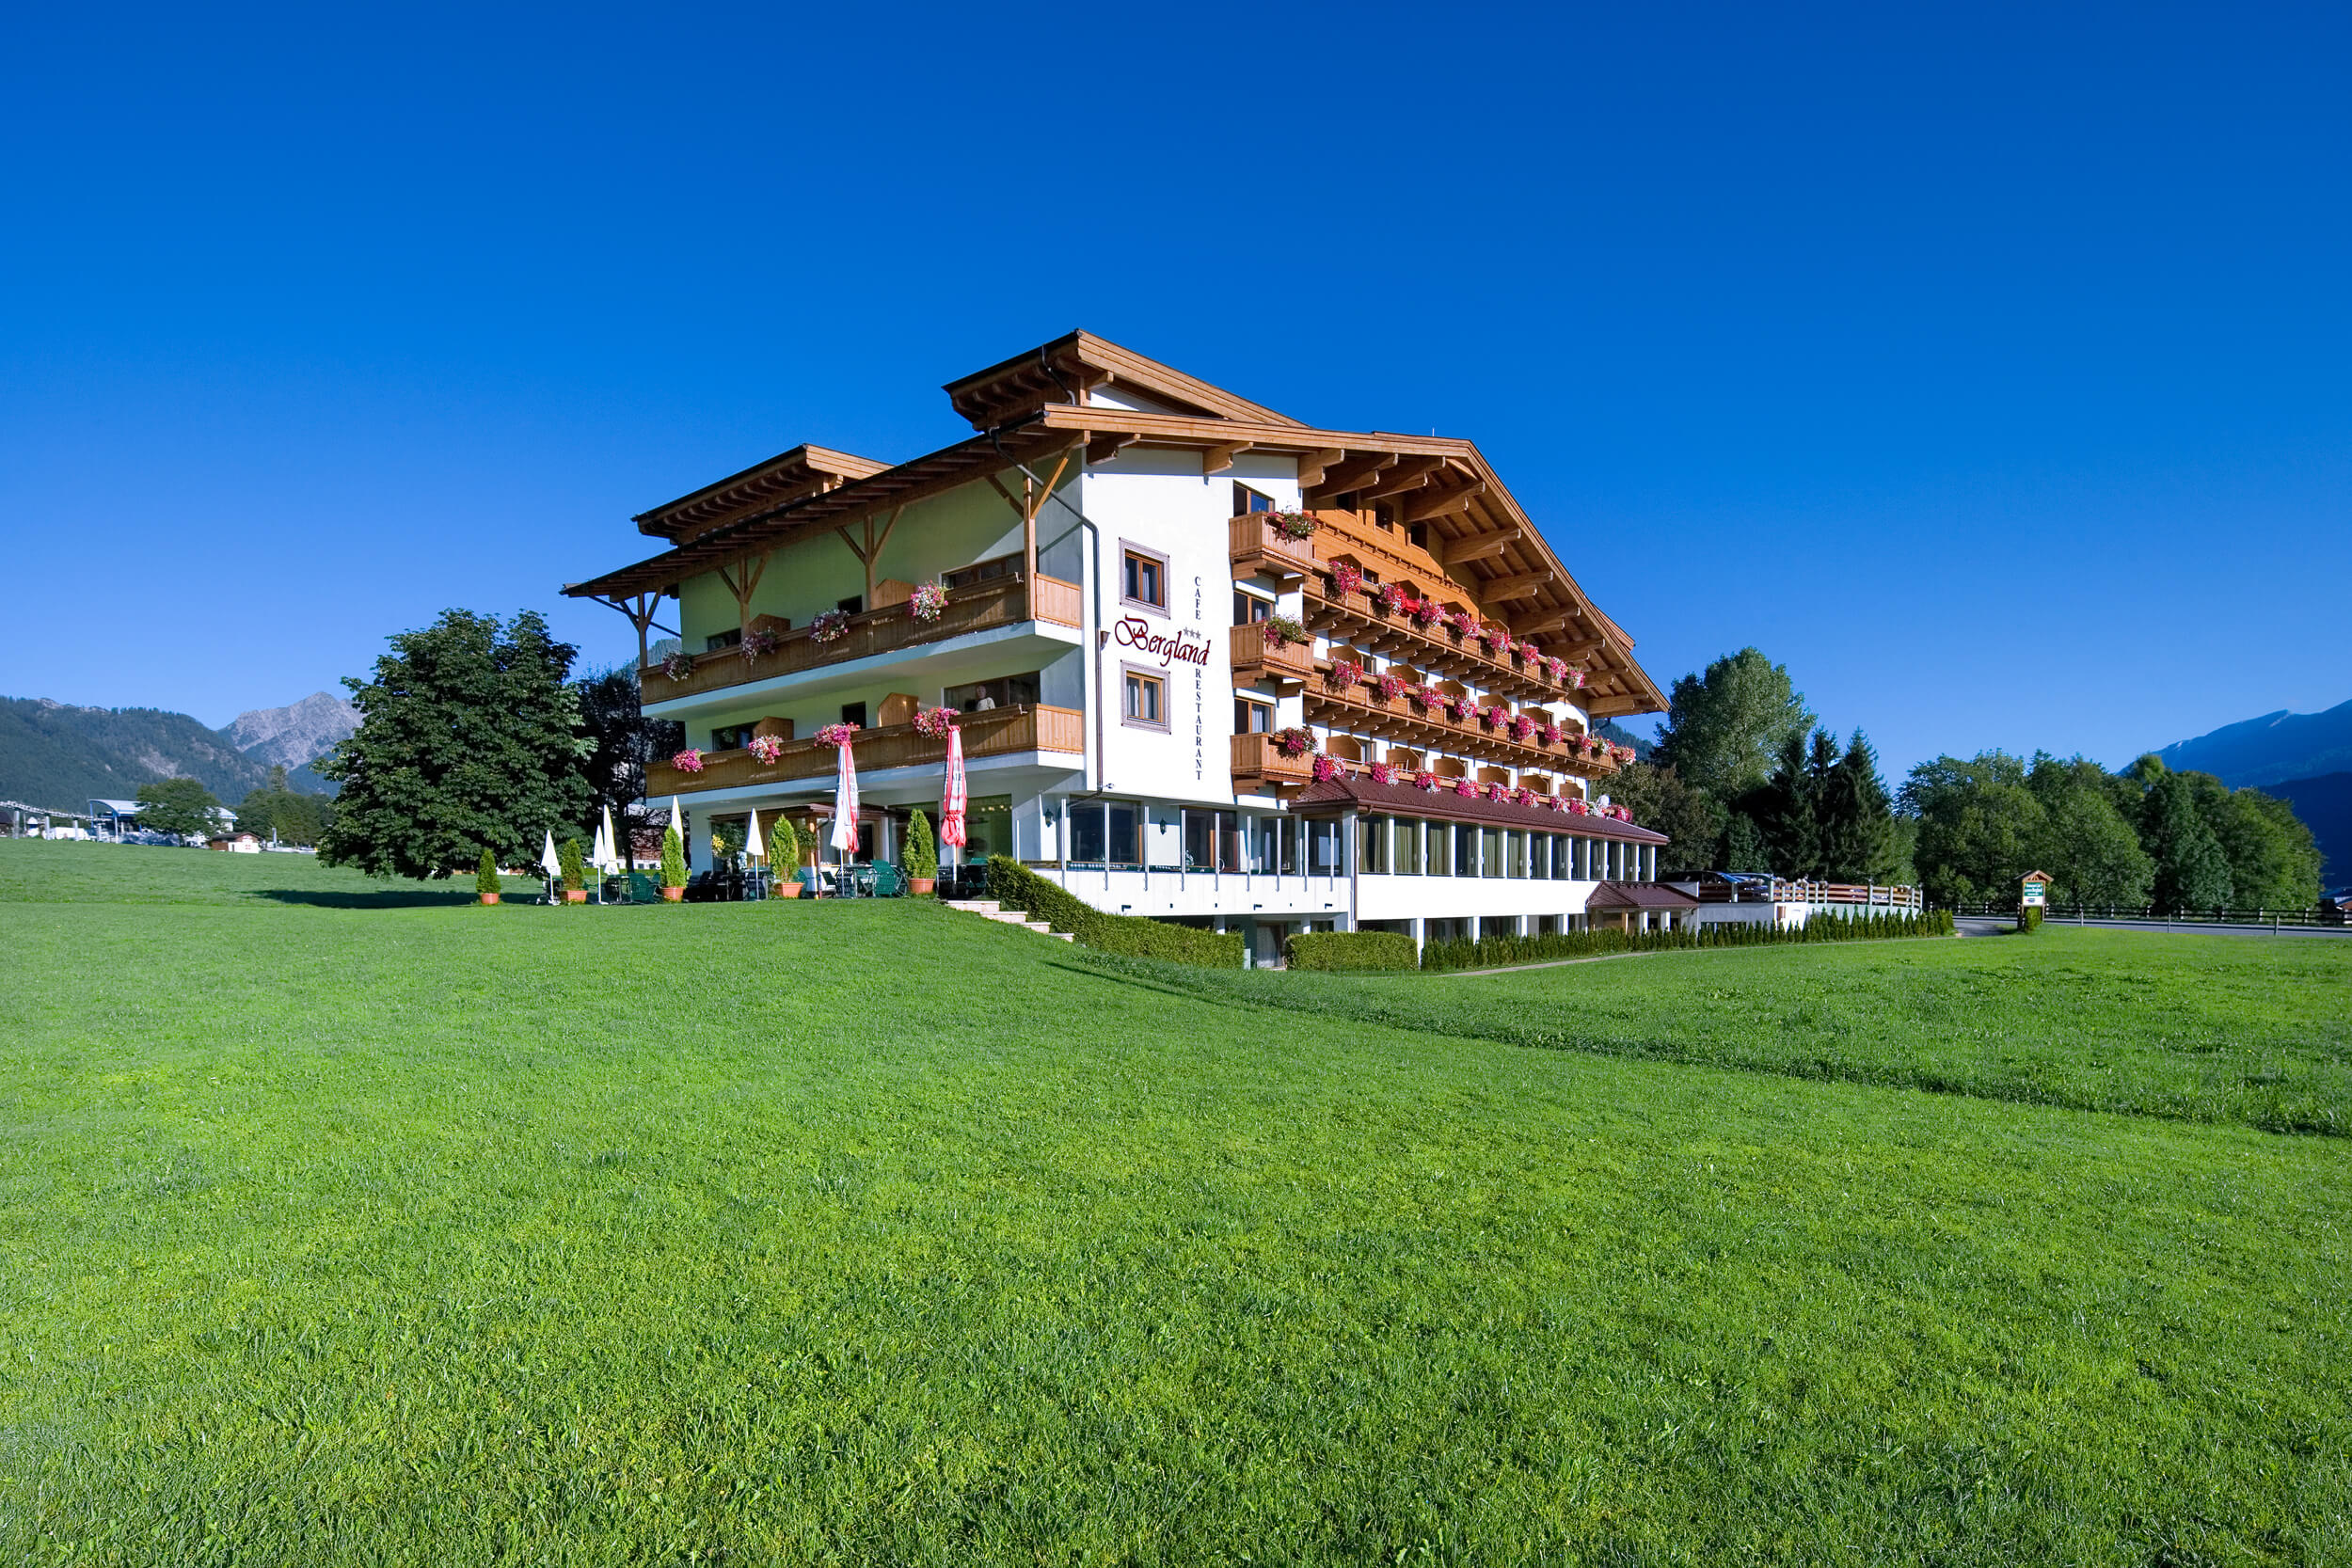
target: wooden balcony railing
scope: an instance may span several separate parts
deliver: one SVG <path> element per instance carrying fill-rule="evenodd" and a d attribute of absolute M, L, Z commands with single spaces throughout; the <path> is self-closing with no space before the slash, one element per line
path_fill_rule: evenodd
<path fill-rule="evenodd" d="M 1572 671 L 1565 681 L 1554 681 L 1539 659 L 1490 656 L 1472 638 L 1458 635 L 1441 622 L 1423 627 L 1378 609 L 1379 587 L 1397 585 L 1451 611 L 1465 611 L 1483 625 L 1502 623 L 1503 617 L 1480 605 L 1436 560 L 1404 535 L 1383 531 L 1352 512 L 1324 511 L 1313 514 L 1319 526 L 1307 541 L 1317 562 L 1305 578 L 1305 618 L 1310 629 L 1491 690 L 1532 701 L 1578 701 L 1579 678 Z M 1381 579 L 1355 593 L 1340 595 L 1327 575 L 1330 564 L 1345 558 Z"/>
<path fill-rule="evenodd" d="M 1275 745 L 1276 736 L 1263 733 L 1237 733 L 1231 736 L 1232 772 L 1237 793 L 1288 793 L 1303 787 L 1311 780 L 1311 759 L 1310 755 L 1284 757 Z"/>
<path fill-rule="evenodd" d="M 852 616 L 844 634 L 829 641 L 818 642 L 806 626 L 784 632 L 772 652 L 750 657 L 731 648 L 694 656 L 692 670 L 681 679 L 673 680 L 657 665 L 642 672 L 644 700 L 650 704 L 777 677 L 1037 619 L 1076 628 L 1081 623 L 1079 586 L 1040 575 L 1031 587 L 1017 575 L 949 593 L 948 604 L 936 621 L 916 620 L 902 603 Z"/>
<path fill-rule="evenodd" d="M 1289 686 L 1305 682 L 1314 673 L 1314 657 L 1309 641 L 1274 640 L 1263 623 L 1251 623 L 1232 628 L 1231 664 L 1237 685 L 1272 681 Z"/>
<path fill-rule="evenodd" d="M 647 796 L 653 797 L 766 784 L 834 774 L 836 764 L 835 749 L 813 740 L 786 742 L 777 762 L 762 765 L 746 750 L 707 752 L 700 773 L 682 772 L 667 762 L 656 762 L 647 768 Z M 1083 757 L 1085 747 L 1084 715 L 1060 707 L 1025 705 L 970 713 L 959 719 L 966 759 L 1041 751 Z M 910 724 L 861 731 L 853 741 L 853 752 L 860 773 L 890 768 L 946 765 L 946 738 L 922 735 Z"/>
<path fill-rule="evenodd" d="M 1589 749 L 1581 736 L 1565 735 L 1559 743 L 1547 745 L 1538 735 L 1522 742 L 1499 726 L 1489 726 L 1476 717 L 1458 719 L 1436 705 L 1423 706 L 1404 696 L 1386 698 L 1375 686 L 1359 685 L 1342 689 L 1330 685 L 1327 667 L 1307 685 L 1304 713 L 1309 723 L 1381 739 L 1418 750 L 1442 752 L 1501 766 L 1598 779 L 1618 770 L 1613 754 Z"/>
<path fill-rule="evenodd" d="M 1318 569 L 1312 538 L 1294 539 L 1283 536 L 1269 520 L 1271 514 L 1254 513 L 1233 517 L 1230 524 L 1231 561 L 1235 571 L 1247 575 L 1262 571 L 1285 580 L 1310 576 Z"/>

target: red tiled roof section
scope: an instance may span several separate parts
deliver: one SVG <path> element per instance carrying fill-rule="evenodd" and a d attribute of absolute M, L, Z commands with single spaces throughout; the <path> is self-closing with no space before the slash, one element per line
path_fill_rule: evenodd
<path fill-rule="evenodd" d="M 1359 775 L 1313 782 L 1292 801 L 1291 810 L 1307 815 L 1359 809 L 1377 813 L 1454 822 L 1514 827 L 1641 844 L 1664 845 L 1666 836 L 1645 828 L 1611 818 L 1496 800 L 1457 796 L 1450 780 L 1432 792 L 1406 783 L 1380 784 Z"/>
<path fill-rule="evenodd" d="M 1677 888 L 1663 883 L 1631 883 L 1611 880 L 1601 882 L 1587 899 L 1586 909 L 1692 910 L 1700 907 L 1698 898 Z"/>

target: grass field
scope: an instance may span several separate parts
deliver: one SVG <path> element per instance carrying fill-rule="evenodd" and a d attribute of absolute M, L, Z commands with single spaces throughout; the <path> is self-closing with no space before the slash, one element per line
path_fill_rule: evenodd
<path fill-rule="evenodd" d="M 0 1562 L 1523 1562 L 2332 1563 L 2352 1560 L 2352 1140 L 2261 1130 L 2344 1127 L 2348 972 L 2336 943 L 2049 932 L 2036 939 L 1672 954 L 1484 978 L 1147 974 L 915 902 L 586 910 L 465 907 L 462 891 L 375 887 L 298 859 L 0 843 Z"/>

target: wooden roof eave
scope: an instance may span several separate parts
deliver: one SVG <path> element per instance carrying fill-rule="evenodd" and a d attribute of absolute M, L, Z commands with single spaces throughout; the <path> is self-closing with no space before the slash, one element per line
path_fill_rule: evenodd
<path fill-rule="evenodd" d="M 780 504 L 803 495 L 884 472 L 892 466 L 882 461 L 803 443 L 633 517 L 641 532 L 670 539 L 693 526 L 733 520 L 727 515 L 753 506 Z"/>
<path fill-rule="evenodd" d="M 652 591 L 673 593 L 685 579 L 713 570 L 749 552 L 769 550 L 793 543 L 820 529 L 830 531 L 887 508 L 906 506 L 1002 470 L 1008 463 L 988 436 L 975 436 L 869 476 L 716 528 L 674 549 L 563 590 L 568 597 L 603 597 Z M 1033 422 L 1024 428 L 997 433 L 1013 460 L 1027 462 L 1070 444 L 1069 436 L 1046 431 Z"/>
<path fill-rule="evenodd" d="M 1131 386 L 1157 402 L 1171 403 L 1199 412 L 1192 416 L 1295 426 L 1291 418 L 1081 329 L 949 383 L 944 388 L 957 411 L 981 429 L 1045 405 L 1070 405 L 1070 393 L 1111 381 Z"/>

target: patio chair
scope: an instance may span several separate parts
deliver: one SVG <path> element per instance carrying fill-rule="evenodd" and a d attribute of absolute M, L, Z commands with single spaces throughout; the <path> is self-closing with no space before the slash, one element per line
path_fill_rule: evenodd
<path fill-rule="evenodd" d="M 874 896 L 892 897 L 904 895 L 906 889 L 905 879 L 898 867 L 886 863 L 876 863 L 872 868 L 873 878 L 873 893 Z"/>

